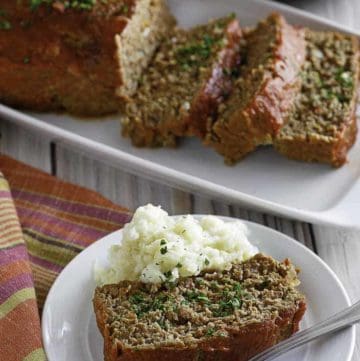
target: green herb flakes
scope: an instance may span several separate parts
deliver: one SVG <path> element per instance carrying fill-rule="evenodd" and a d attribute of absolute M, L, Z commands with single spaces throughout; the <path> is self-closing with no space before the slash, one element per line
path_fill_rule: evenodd
<path fill-rule="evenodd" d="M 12 26 L 11 22 L 6 19 L 7 14 L 5 10 L 1 9 L 0 10 L 0 30 L 9 30 L 13 27 Z"/>
<path fill-rule="evenodd" d="M 207 60 L 210 56 L 212 51 L 213 45 L 219 42 L 211 36 L 207 34 L 203 36 L 202 40 L 198 42 L 194 42 L 187 45 L 178 49 L 176 54 L 177 62 L 182 65 L 185 70 L 191 67 L 191 66 L 198 65 L 202 62 Z"/>
<path fill-rule="evenodd" d="M 83 10 L 91 10 L 94 5 L 96 4 L 96 0 L 30 0 L 30 6 L 31 10 L 36 10 L 39 6 L 44 5 L 51 5 L 56 2 L 57 3 L 59 3 L 63 5 L 65 9 L 69 8 Z"/>
<path fill-rule="evenodd" d="M 133 310 L 136 314 L 138 318 L 141 318 L 148 313 L 159 310 L 163 311 L 164 310 L 173 308 L 173 300 L 169 295 L 161 294 L 153 299 L 150 297 L 145 297 L 142 293 L 137 293 L 129 296 L 129 301 L 131 304 Z"/>
<path fill-rule="evenodd" d="M 0 30 L 10 30 L 12 27 L 11 23 L 7 20 L 3 19 L 0 19 Z"/>
<path fill-rule="evenodd" d="M 190 291 L 186 293 L 185 296 L 186 297 L 188 301 L 197 302 L 209 303 L 210 301 L 206 295 L 204 293 L 200 292 L 194 292 Z"/>

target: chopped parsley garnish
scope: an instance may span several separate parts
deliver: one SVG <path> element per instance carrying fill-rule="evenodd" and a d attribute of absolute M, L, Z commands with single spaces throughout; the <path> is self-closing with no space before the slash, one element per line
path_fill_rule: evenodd
<path fill-rule="evenodd" d="M 210 263 L 210 262 L 206 257 L 204 262 L 207 267 Z"/>
<path fill-rule="evenodd" d="M 342 68 L 341 68 L 337 71 L 336 78 L 336 79 L 342 86 L 350 88 L 353 86 L 353 81 L 351 72 L 347 71 L 346 71 Z"/>
<path fill-rule="evenodd" d="M 206 336 L 211 337 L 209 336 L 213 336 L 216 330 L 213 328 L 208 328 L 206 332 Z"/>
<path fill-rule="evenodd" d="M 161 245 L 165 245 L 166 244 L 166 240 L 165 239 L 161 239 L 160 244 Z"/>
<path fill-rule="evenodd" d="M 153 299 L 149 297 L 144 297 L 144 295 L 140 293 L 136 293 L 129 297 L 129 301 L 131 304 L 133 310 L 140 319 L 142 317 L 149 312 L 159 310 L 163 310 L 168 309 L 173 307 L 173 299 L 169 296 L 164 294 L 160 295 Z"/>
<path fill-rule="evenodd" d="M 7 20 L 3 19 L 0 19 L 0 30 L 10 30 L 12 27 L 11 23 Z"/>
<path fill-rule="evenodd" d="M 236 298 L 230 298 L 224 301 L 220 301 L 218 305 L 218 308 L 213 310 L 214 315 L 217 317 L 224 317 L 233 314 L 236 309 L 241 308 L 243 302 Z"/>
<path fill-rule="evenodd" d="M 191 43 L 185 46 L 178 49 L 176 55 L 178 63 L 182 65 L 185 69 L 195 65 L 198 65 L 209 58 L 212 52 L 213 45 L 220 41 L 215 39 L 206 33 L 200 41 Z"/>
<path fill-rule="evenodd" d="M 10 30 L 12 27 L 11 22 L 6 19 L 6 15 L 7 15 L 6 11 L 2 9 L 0 9 L 0 30 Z"/>
<path fill-rule="evenodd" d="M 182 266 L 182 264 L 181 263 L 177 263 L 176 268 L 181 268 Z"/>
<path fill-rule="evenodd" d="M 268 279 L 265 280 L 258 286 L 257 287 L 258 290 L 263 290 L 268 287 L 269 287 L 269 286 L 271 283 L 272 282 Z"/>
<path fill-rule="evenodd" d="M 214 315 L 217 317 L 221 317 L 228 316 L 234 313 L 235 310 L 241 308 L 243 303 L 242 299 L 245 295 L 245 294 L 240 283 L 236 283 L 231 290 L 225 290 L 223 293 L 223 298 L 216 306 L 213 310 Z"/>
<path fill-rule="evenodd" d="M 127 14 L 129 11 L 129 7 L 126 3 L 124 6 L 123 4 L 121 11 L 123 12 L 121 13 Z"/>
<path fill-rule="evenodd" d="M 134 304 L 138 304 L 144 301 L 144 296 L 141 294 L 133 294 L 135 295 L 131 295 L 129 298 L 130 303 Z"/>
<path fill-rule="evenodd" d="M 233 287 L 233 291 L 235 291 L 237 296 L 242 296 L 244 292 L 240 283 L 236 283 Z"/>
<path fill-rule="evenodd" d="M 204 293 L 200 292 L 199 293 L 190 291 L 186 293 L 185 296 L 188 301 L 196 301 L 205 303 L 209 303 L 210 301 L 209 299 Z"/>
<path fill-rule="evenodd" d="M 204 280 L 200 278 L 196 278 L 195 280 L 195 284 L 198 286 L 200 286 L 204 284 Z"/>
<path fill-rule="evenodd" d="M 163 255 L 167 253 L 168 251 L 167 246 L 164 247 L 160 249 L 160 253 Z"/>
<path fill-rule="evenodd" d="M 56 0 L 57 4 L 58 3 L 61 3 L 64 7 L 65 9 L 69 8 L 83 10 L 89 10 L 96 4 L 96 0 Z M 30 0 L 30 6 L 31 10 L 35 10 L 40 6 L 44 4 L 49 5 L 54 4 L 55 0 Z"/>

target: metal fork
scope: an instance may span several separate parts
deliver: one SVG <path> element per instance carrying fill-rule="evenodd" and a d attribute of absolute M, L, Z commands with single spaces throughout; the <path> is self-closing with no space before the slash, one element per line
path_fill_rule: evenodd
<path fill-rule="evenodd" d="M 293 349 L 303 345 L 320 337 L 333 333 L 356 323 L 360 321 L 360 301 L 351 306 L 323 321 L 309 328 L 299 332 L 285 341 L 283 341 L 276 345 L 253 357 L 248 361 L 269 361 Z"/>

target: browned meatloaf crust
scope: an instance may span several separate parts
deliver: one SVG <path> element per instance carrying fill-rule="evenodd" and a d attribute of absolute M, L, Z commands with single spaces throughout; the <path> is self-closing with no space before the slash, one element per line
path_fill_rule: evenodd
<path fill-rule="evenodd" d="M 126 113 L 123 119 L 123 135 L 131 138 L 133 145 L 150 147 L 163 146 L 174 146 L 178 136 L 201 134 L 205 132 L 207 118 L 215 111 L 225 95 L 229 93 L 231 86 L 231 71 L 238 66 L 240 56 L 239 52 L 241 33 L 238 22 L 233 16 L 212 21 L 208 24 L 196 27 L 188 31 L 181 29 L 176 29 L 163 43 L 143 77 L 138 90 L 130 103 L 126 107 Z"/>
<path fill-rule="evenodd" d="M 102 286 L 96 289 L 93 301 L 98 326 L 104 338 L 104 355 L 106 361 L 145 360 L 149 361 L 172 360 L 182 361 L 201 360 L 246 361 L 254 355 L 290 336 L 297 331 L 306 307 L 304 296 L 299 293 L 296 288 L 299 282 L 294 266 L 287 260 L 281 263 L 260 254 L 241 264 L 234 264 L 230 271 L 216 272 L 206 272 L 198 276 L 180 279 L 176 283 L 148 284 L 137 282 L 123 281 L 118 284 Z"/>
<path fill-rule="evenodd" d="M 0 22 L 7 25 L 0 28 L 0 102 L 16 107 L 42 111 L 62 110 L 81 115 L 99 115 L 118 111 L 123 99 L 133 94 L 142 71 L 146 67 L 161 39 L 173 25 L 174 21 L 167 8 L 165 0 L 123 0 L 91 1 L 78 0 L 60 1 L 31 1 L 40 6 L 31 6 L 29 1 L 2 0 L 0 6 Z"/>
<path fill-rule="evenodd" d="M 303 82 L 302 89 L 288 123 L 276 138 L 274 144 L 275 148 L 281 153 L 292 159 L 328 163 L 336 167 L 343 165 L 346 161 L 348 151 L 356 139 L 357 129 L 356 111 L 359 73 L 359 50 L 358 39 L 348 35 L 330 32 L 315 32 L 307 30 L 306 34 L 307 46 L 307 52 L 306 61 L 302 73 Z"/>
<path fill-rule="evenodd" d="M 289 111 L 293 105 L 296 93 L 300 90 L 300 80 L 299 73 L 305 57 L 305 46 L 304 31 L 294 28 L 286 23 L 285 19 L 277 13 L 271 15 L 245 36 L 246 42 L 245 53 L 245 65 L 241 67 L 240 76 L 235 83 L 233 92 L 227 101 L 220 106 L 218 116 L 214 122 L 210 122 L 205 144 L 212 146 L 222 155 L 228 163 L 233 163 L 241 159 L 259 145 L 271 142 L 272 137 L 277 134 L 287 120 Z"/>

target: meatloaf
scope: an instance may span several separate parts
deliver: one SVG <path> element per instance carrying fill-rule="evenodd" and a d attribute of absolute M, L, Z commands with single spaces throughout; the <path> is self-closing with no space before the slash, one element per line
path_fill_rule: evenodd
<path fill-rule="evenodd" d="M 235 82 L 234 89 L 228 100 L 220 106 L 218 115 L 214 120 L 209 122 L 208 133 L 205 140 L 205 144 L 209 145 L 226 158 L 226 162 L 233 163 L 239 160 L 252 151 L 259 145 L 271 142 L 272 137 L 277 134 L 287 120 L 289 112 L 294 102 L 295 96 L 300 88 L 300 79 L 299 75 L 305 56 L 305 44 L 304 31 L 290 26 L 281 15 L 275 13 L 259 23 L 257 27 L 244 37 L 246 41 L 244 63 L 240 71 L 240 76 Z"/>
<path fill-rule="evenodd" d="M 166 5 L 166 0 L 109 0 L 105 1 L 87 0 L 31 0 L 25 1 L 3 0 L 0 5 L 0 21 L 5 26 L 0 26 L 0 102 L 16 107 L 40 111 L 58 111 L 65 110 L 71 113 L 82 115 L 100 115 L 118 111 L 123 101 L 134 93 L 141 74 L 148 64 L 160 41 L 173 25 L 174 21 Z"/>
<path fill-rule="evenodd" d="M 259 253 L 244 263 L 234 264 L 229 271 L 217 272 L 205 272 L 197 276 L 179 279 L 176 283 L 149 284 L 137 282 L 124 281 L 117 284 L 101 286 L 96 289 L 93 301 L 98 326 L 104 338 L 104 351 L 105 361 L 147 360 L 175 360 L 179 361 L 204 360 L 245 361 L 256 354 L 290 336 L 298 330 L 300 321 L 306 309 L 305 299 L 296 288 L 299 282 L 294 266 L 287 260 L 281 263 Z"/>
<path fill-rule="evenodd" d="M 178 137 L 186 135 L 201 134 L 205 131 L 207 118 L 217 109 L 218 105 L 229 92 L 231 87 L 231 73 L 233 68 L 237 68 L 240 56 L 239 52 L 241 33 L 238 22 L 233 16 L 215 20 L 207 24 L 188 30 L 178 28 L 166 38 L 144 75 L 138 90 L 131 101 L 126 107 L 125 116 L 123 120 L 123 135 L 131 138 L 133 145 L 150 147 L 163 146 L 174 146 Z"/>
<path fill-rule="evenodd" d="M 292 159 L 328 163 L 336 167 L 343 165 L 346 161 L 347 152 L 355 140 L 357 131 L 356 114 L 357 96 L 359 72 L 359 50 L 358 39 L 348 35 L 331 32 L 317 32 L 306 30 L 307 50 L 306 60 L 302 73 L 302 88 L 288 123 L 276 138 L 274 144 L 275 148 L 281 153 Z"/>

